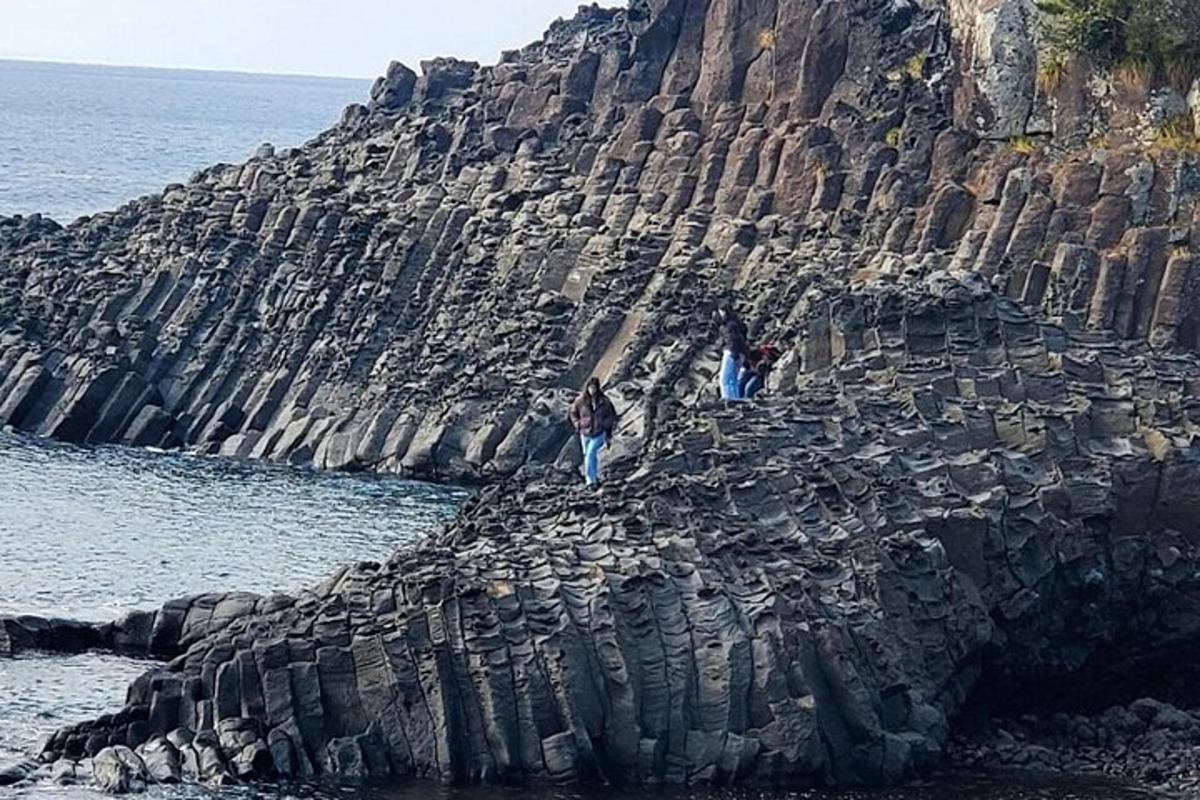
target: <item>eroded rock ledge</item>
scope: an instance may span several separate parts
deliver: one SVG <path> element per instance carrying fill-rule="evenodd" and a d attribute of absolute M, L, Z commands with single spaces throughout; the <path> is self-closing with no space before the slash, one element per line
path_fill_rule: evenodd
<path fill-rule="evenodd" d="M 60 732 L 46 743 L 42 759 L 74 761 L 114 747 L 198 741 L 225 770 L 202 776 L 439 776 L 460 780 L 545 778 L 674 783 L 744 781 L 803 783 L 897 781 L 942 758 L 955 714 L 983 681 L 1046 680 L 1085 669 L 1097 653 L 1152 651 L 1196 635 L 1196 550 L 1186 521 L 1196 518 L 1198 464 L 1189 441 L 1200 362 L 1044 322 L 977 283 L 936 276 L 920 287 L 885 283 L 824 287 L 840 352 L 825 376 L 781 375 L 778 396 L 760 406 L 701 405 L 661 420 L 645 451 L 618 460 L 602 493 L 581 489 L 576 476 L 541 467 L 476 496 L 446 532 L 381 564 L 361 564 L 294 598 L 189 607 L 210 625 L 162 667 L 135 683 L 120 714 Z"/>

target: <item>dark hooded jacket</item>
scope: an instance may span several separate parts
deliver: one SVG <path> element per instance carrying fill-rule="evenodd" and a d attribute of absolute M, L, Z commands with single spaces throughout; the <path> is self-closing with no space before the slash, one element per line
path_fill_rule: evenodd
<path fill-rule="evenodd" d="M 724 349 L 731 354 L 741 362 L 745 361 L 749 355 L 748 338 L 748 328 L 738 315 L 734 312 L 728 312 L 722 324 L 723 342 Z"/>
<path fill-rule="evenodd" d="M 779 348 L 772 344 L 765 344 L 755 348 L 749 355 L 747 361 L 747 367 L 752 373 L 756 374 L 765 382 L 780 355 Z"/>
<path fill-rule="evenodd" d="M 618 417 L 615 407 L 602 391 L 593 399 L 585 391 L 571 404 L 570 419 L 577 432 L 581 435 L 591 437 L 602 435 L 612 436 Z"/>

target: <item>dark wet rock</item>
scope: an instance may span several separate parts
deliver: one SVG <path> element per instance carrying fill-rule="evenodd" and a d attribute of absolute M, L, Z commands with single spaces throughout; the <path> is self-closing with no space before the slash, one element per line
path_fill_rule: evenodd
<path fill-rule="evenodd" d="M 111 627 L 58 619 L 46 619 L 29 616 L 15 617 L 0 617 L 0 657 L 10 657 L 25 650 L 42 650 L 59 652 L 76 653 L 106 647 Z"/>
<path fill-rule="evenodd" d="M 228 625 L 240 617 L 289 603 L 291 599 L 280 596 L 263 597 L 255 594 L 238 592 L 195 596 L 171 601 L 156 612 L 133 612 L 115 622 L 99 624 L 26 616 L 10 617 L 0 616 L 0 657 L 10 657 L 24 651 L 75 653 L 87 651 L 108 651 L 130 656 L 163 659 L 173 658 L 199 638 Z"/>
<path fill-rule="evenodd" d="M 1115 706 L 1098 713 L 1056 713 L 1052 715 L 1024 715 L 1018 719 L 1002 718 L 990 720 L 985 729 L 968 738 L 957 738 L 950 750 L 951 760 L 966 768 L 1038 770 L 1076 775 L 1098 775 L 1152 788 L 1158 796 L 1192 797 L 1200 790 L 1200 768 L 1194 755 L 1200 743 L 1200 714 L 1146 697 L 1125 706 Z"/>
<path fill-rule="evenodd" d="M 0 786 L 9 786 L 23 782 L 27 780 L 33 776 L 39 765 L 37 761 L 31 760 L 26 760 L 13 764 L 0 766 Z"/>

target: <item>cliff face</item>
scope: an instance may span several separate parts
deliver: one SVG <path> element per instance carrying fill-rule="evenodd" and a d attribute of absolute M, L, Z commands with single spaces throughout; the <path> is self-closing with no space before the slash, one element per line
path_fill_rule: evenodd
<path fill-rule="evenodd" d="M 708 402 L 663 422 L 648 449 L 610 464 L 610 483 L 598 494 L 558 470 L 533 469 L 477 495 L 446 533 L 381 563 L 362 563 L 295 597 L 226 596 L 187 599 L 94 631 L 0 619 L 0 639 L 14 648 L 110 645 L 170 661 L 135 683 L 121 712 L 61 731 L 46 743 L 42 759 L 67 763 L 92 756 L 101 783 L 119 786 L 166 763 L 193 779 L 433 775 L 464 781 L 542 778 L 621 782 L 895 782 L 940 759 L 956 714 L 971 694 L 1063 679 L 1089 669 L 1094 679 L 1136 681 L 1137 664 L 1188 647 L 1200 631 L 1198 551 L 1192 523 L 1200 512 L 1200 468 L 1187 439 L 1195 424 L 1200 364 L 1046 324 L 978 283 L 941 278 L 904 287 L 825 288 L 840 310 L 830 336 L 843 344 L 835 381 L 789 378 L 780 397 L 746 408 Z"/>
<path fill-rule="evenodd" d="M 588 9 L 492 68 L 446 60 L 425 64 L 420 78 L 396 64 L 376 87 L 370 107 L 350 107 L 341 124 L 301 149 L 207 170 L 190 183 L 57 231 L 23 220 L 0 223 L 0 422 L 71 441 L 193 447 L 234 455 L 475 479 L 507 475 L 524 462 L 556 460 L 571 443 L 561 419 L 565 400 L 591 373 L 615 384 L 637 432 L 651 429 L 663 398 L 690 398 L 714 361 L 701 312 L 680 300 L 685 287 L 699 287 L 694 299 L 735 286 L 756 309 L 783 292 L 797 298 L 813 277 L 868 268 L 889 274 L 945 268 L 995 275 L 1010 294 L 1061 315 L 1069 302 L 1083 325 L 1193 348 L 1199 334 L 1191 305 L 1194 169 L 1127 149 L 1089 150 L 1064 158 L 1017 154 L 1005 139 L 1048 105 L 1035 95 L 1021 4 L 794 0 L 670 0 L 611 11 Z M 771 324 L 805 348 L 785 313 Z"/>
<path fill-rule="evenodd" d="M 124 745 L 182 755 L 197 776 L 438 774 L 455 778 L 592 777 L 646 781 L 893 781 L 938 758 L 964 699 L 983 688 L 1117 669 L 1121 653 L 1166 652 L 1196 637 L 1194 399 L 1200 377 L 1195 166 L 1170 151 L 1147 151 L 1126 105 L 1100 102 L 1077 65 L 1048 97 L 1033 81 L 1028 8 L 994 0 L 657 0 L 614 12 L 590 8 L 493 68 L 445 60 L 424 65 L 421 78 L 395 64 L 364 105 L 303 149 L 209 170 L 187 185 L 62 230 L 29 219 L 1 223 L 0 416 L 16 427 L 78 441 L 194 446 L 229 454 L 507 482 L 478 496 L 446 534 L 381 564 L 362 564 L 297 597 L 189 599 L 86 636 L 173 660 L 135 685 L 123 712 L 57 734 L 44 759 L 96 758 L 108 775 L 121 774 Z M 764 404 L 726 408 L 711 401 L 718 355 L 708 322 L 715 298 L 736 290 L 755 332 L 788 345 Z M 563 421 L 566 401 L 590 374 L 607 380 L 625 413 L 602 494 L 578 488 L 575 445 Z M 10 649 L 57 637 L 59 628 L 9 620 L 1 628 Z M 1112 141 L 1090 141 L 1101 123 Z"/>

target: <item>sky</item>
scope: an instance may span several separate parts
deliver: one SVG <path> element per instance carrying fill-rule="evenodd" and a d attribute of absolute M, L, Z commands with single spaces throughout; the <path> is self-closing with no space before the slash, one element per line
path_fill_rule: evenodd
<path fill-rule="evenodd" d="M 401 60 L 417 71 L 420 60 L 449 55 L 494 64 L 503 50 L 521 47 L 536 39 L 556 17 L 572 15 L 583 0 L 0 0 L 0 58 L 122 65 L 225 70 L 366 78 L 382 74 L 390 60 Z"/>

